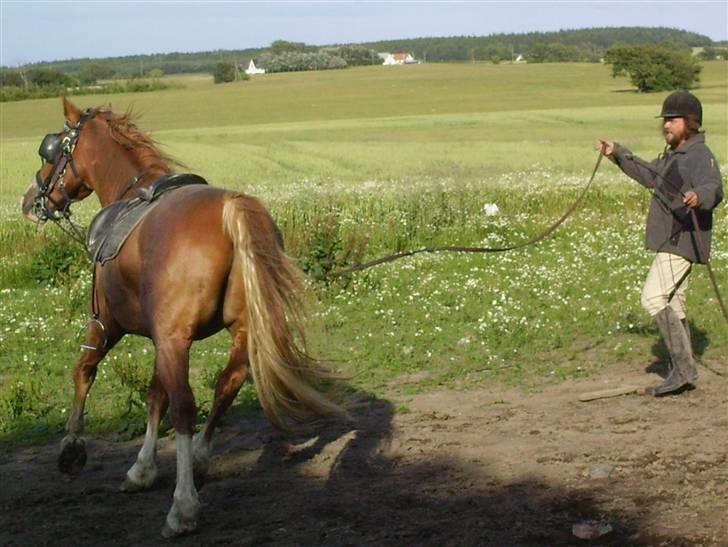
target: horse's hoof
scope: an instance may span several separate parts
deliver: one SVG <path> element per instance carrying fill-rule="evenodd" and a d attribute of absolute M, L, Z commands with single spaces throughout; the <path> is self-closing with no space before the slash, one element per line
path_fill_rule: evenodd
<path fill-rule="evenodd" d="M 133 493 L 138 492 L 144 489 L 144 486 L 141 485 L 132 481 L 127 478 L 125 479 L 118 489 L 122 492 L 129 493 Z"/>
<path fill-rule="evenodd" d="M 151 488 L 155 483 L 158 477 L 158 470 L 155 462 L 150 463 L 138 460 L 128 471 L 123 482 L 120 486 L 121 492 L 132 493 Z"/>
<path fill-rule="evenodd" d="M 79 473 L 83 468 L 86 462 L 87 458 L 84 439 L 76 437 L 66 437 L 61 444 L 61 452 L 58 459 L 58 466 L 60 471 L 65 474 L 74 475 Z"/>
<path fill-rule="evenodd" d="M 187 527 L 185 527 L 179 530 L 175 530 L 168 525 L 166 522 L 163 528 L 161 534 L 165 539 L 168 539 L 194 532 L 196 528 L 196 523 Z"/>
<path fill-rule="evenodd" d="M 162 530 L 161 534 L 165 539 L 169 539 L 174 537 L 178 534 L 173 530 L 165 523 L 165 524 Z"/>
<path fill-rule="evenodd" d="M 196 530 L 200 508 L 200 504 L 196 493 L 191 493 L 187 496 L 180 495 L 175 493 L 174 498 L 174 502 L 166 518 L 162 533 L 162 537 L 169 538 L 193 532 Z"/>

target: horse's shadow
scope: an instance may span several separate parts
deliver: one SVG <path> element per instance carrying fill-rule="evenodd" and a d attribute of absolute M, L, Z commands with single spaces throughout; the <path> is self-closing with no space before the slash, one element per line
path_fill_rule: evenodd
<path fill-rule="evenodd" d="M 219 447 L 223 453 L 216 457 L 220 460 L 240 453 L 240 443 L 248 450 L 258 451 L 255 463 L 246 471 L 251 475 L 269 472 L 273 469 L 292 469 L 323 458 L 328 462 L 320 467 L 329 468 L 328 479 L 334 480 L 343 473 L 360 475 L 372 464 L 380 470 L 383 464 L 378 457 L 391 441 L 394 412 L 394 407 L 390 401 L 359 392 L 353 398 L 358 401 L 352 408 L 347 419 L 321 420 L 306 426 L 294 427 L 293 432 L 283 433 L 276 430 L 261 416 L 242 418 L 234 438 L 223 441 Z M 211 481 L 227 479 L 229 473 L 212 473 Z"/>
<path fill-rule="evenodd" d="M 210 464 L 209 476 L 199 493 L 203 508 L 196 533 L 174 539 L 175 546 L 224 545 L 341 546 L 345 545 L 420 546 L 466 545 L 575 545 L 572 524 L 595 519 L 612 524 L 615 530 L 592 544 L 605 545 L 655 545 L 667 538 L 642 535 L 643 515 L 613 506 L 608 489 L 584 489 L 529 474 L 508 478 L 492 471 L 492 460 L 499 452 L 463 459 L 467 446 L 449 453 L 443 446 L 459 444 L 460 440 L 431 437 L 430 429 L 458 431 L 456 424 L 434 424 L 424 415 L 399 416 L 390 400 L 369 396 L 353 410 L 351 422 L 324 421 L 292 436 L 277 433 L 261 413 L 228 412 Z M 0 545 L 66 545 L 70 536 L 87 545 L 160 545 L 158 531 L 168 508 L 170 490 L 174 488 L 174 440 L 167 437 L 160 452 L 162 479 L 153 489 L 135 494 L 116 493 L 114 483 L 133 458 L 139 443 L 97 443 L 97 461 L 75 479 L 60 483 L 54 473 L 32 486 L 24 486 L 9 497 L 0 494 L 0 507 L 9 526 L 0 526 Z M 54 450 L 47 449 L 31 476 L 43 477 L 39 470 L 51 469 Z M 25 527 L 26 522 L 43 522 L 43 526 Z M 668 538 L 672 545 L 682 539 L 673 535 Z M 489 424 L 479 425 L 487 436 Z"/>
<path fill-rule="evenodd" d="M 392 401 L 369 396 L 353 411 L 349 422 L 320 422 L 306 434 L 290 436 L 279 434 L 261 417 L 244 418 L 240 438 L 250 446 L 250 434 L 254 429 L 261 445 L 253 462 L 241 465 L 240 444 L 233 439 L 223 443 L 216 463 L 226 470 L 209 481 L 199 493 L 210 512 L 202 512 L 199 530 L 180 544 L 198 545 L 213 537 L 219 545 L 504 545 L 572 545 L 575 539 L 571 533 L 571 524 L 597 515 L 614 523 L 618 530 L 599 545 L 620 545 L 640 527 L 626 515 L 606 512 L 590 495 L 528 477 L 499 484 L 485 469 L 457 460 L 418 452 L 418 439 L 412 439 L 412 446 L 398 448 L 394 439 L 396 411 Z M 400 448 L 416 456 L 404 459 Z M 240 511 L 233 529 L 231 523 Z"/>

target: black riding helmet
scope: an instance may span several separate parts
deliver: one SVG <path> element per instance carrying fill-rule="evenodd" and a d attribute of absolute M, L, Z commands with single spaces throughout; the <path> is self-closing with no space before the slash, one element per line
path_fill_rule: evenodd
<path fill-rule="evenodd" d="M 671 94 L 664 101 L 661 112 L 658 118 L 693 117 L 702 126 L 702 106 L 699 100 L 692 93 L 685 91 L 679 91 Z"/>

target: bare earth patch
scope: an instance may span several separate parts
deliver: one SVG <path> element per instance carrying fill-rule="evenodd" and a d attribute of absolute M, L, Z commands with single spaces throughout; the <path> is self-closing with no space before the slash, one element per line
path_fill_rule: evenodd
<path fill-rule="evenodd" d="M 650 385 L 660 378 L 620 364 L 593 377 L 546 386 L 535 394 L 496 386 L 466 391 L 442 391 L 416 396 L 372 399 L 356 413 L 354 425 L 322 424 L 312 435 L 291 439 L 278 435 L 260 416 L 249 420 L 230 415 L 220 431 L 208 478 L 199 493 L 203 505 L 197 533 L 166 542 L 159 535 L 174 487 L 174 440 L 160 440 L 161 481 L 149 491 L 127 495 L 117 490 L 142 441 L 118 443 L 89 439 L 89 464 L 79 476 L 64 479 L 56 469 L 57 445 L 48 445 L 17 452 L 0 464 L 0 545 L 345 545 L 667 545 L 728 545 L 728 377 L 713 372 L 728 369 L 728 361 L 701 367 L 699 388 L 679 396 L 659 399 L 637 394 L 579 403 L 578 395 L 625 384 Z M 403 404 L 410 412 L 394 413 Z"/>

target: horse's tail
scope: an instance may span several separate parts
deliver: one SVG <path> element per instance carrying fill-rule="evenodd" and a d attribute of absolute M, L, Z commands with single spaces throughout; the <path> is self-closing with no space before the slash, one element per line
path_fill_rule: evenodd
<path fill-rule="evenodd" d="M 305 352 L 305 335 L 303 325 L 302 273 L 284 252 L 280 232 L 264 206 L 255 198 L 237 193 L 227 193 L 223 209 L 223 225 L 234 246 L 234 258 L 241 266 L 246 300 L 248 353 L 253 379 L 260 404 L 271 423 L 286 430 L 285 417 L 302 420 L 315 416 L 345 415 L 345 411 L 332 394 L 332 390 L 323 386 L 336 376 L 325 369 Z"/>

